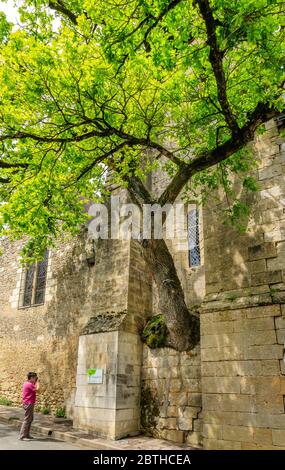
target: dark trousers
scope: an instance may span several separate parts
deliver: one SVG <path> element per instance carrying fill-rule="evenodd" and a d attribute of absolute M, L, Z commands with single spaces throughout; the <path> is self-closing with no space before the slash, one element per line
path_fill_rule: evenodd
<path fill-rule="evenodd" d="M 28 405 L 23 405 L 23 406 L 25 413 L 24 420 L 21 427 L 20 434 L 20 439 L 29 437 L 31 425 L 33 420 L 34 408 L 34 404 L 30 404 Z"/>

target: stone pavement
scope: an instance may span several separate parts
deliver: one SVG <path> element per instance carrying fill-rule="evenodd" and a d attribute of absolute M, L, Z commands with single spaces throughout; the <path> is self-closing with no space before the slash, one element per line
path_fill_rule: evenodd
<path fill-rule="evenodd" d="M 71 444 L 64 442 L 54 440 L 47 436 L 34 436 L 35 438 L 31 441 L 18 441 L 19 431 L 12 426 L 8 424 L 0 424 L 0 451 L 5 450 L 87 450 L 87 447 L 81 447 Z"/>
<path fill-rule="evenodd" d="M 91 448 L 95 450 L 195 450 L 188 445 L 181 445 L 165 440 L 142 436 L 131 437 L 115 441 L 97 437 L 95 433 L 75 430 L 69 420 L 63 420 L 62 423 L 55 422 L 54 417 L 41 414 L 42 413 L 35 413 L 34 421 L 31 430 L 33 434 L 54 440 L 62 441 L 74 444 L 77 446 Z M 0 405 L 0 423 L 4 423 L 9 425 L 19 430 L 23 417 L 23 412 L 21 408 L 9 407 Z M 1 441 L 1 433 L 0 438 Z"/>

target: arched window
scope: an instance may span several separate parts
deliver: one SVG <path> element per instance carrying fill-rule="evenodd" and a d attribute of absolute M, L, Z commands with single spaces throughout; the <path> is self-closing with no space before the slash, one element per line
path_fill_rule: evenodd
<path fill-rule="evenodd" d="M 200 242 L 199 229 L 199 210 L 196 208 L 192 208 L 188 213 L 188 244 L 189 266 L 191 267 L 200 266 L 201 264 Z"/>
<path fill-rule="evenodd" d="M 47 274 L 48 258 L 48 251 L 46 251 L 43 260 L 39 262 L 32 264 L 27 270 L 23 272 L 20 293 L 19 303 L 19 307 L 28 307 L 38 305 L 40 305 L 44 303 L 46 283 Z"/>

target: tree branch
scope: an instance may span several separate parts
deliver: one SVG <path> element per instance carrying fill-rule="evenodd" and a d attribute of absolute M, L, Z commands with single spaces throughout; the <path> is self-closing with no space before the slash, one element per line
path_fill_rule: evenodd
<path fill-rule="evenodd" d="M 135 52 L 139 50 L 142 45 L 146 45 L 145 46 L 148 52 L 151 50 L 149 43 L 147 41 L 148 37 L 154 28 L 162 21 L 166 14 L 174 8 L 184 0 L 171 0 L 160 13 L 156 17 L 151 14 L 149 14 L 130 32 L 123 37 L 113 43 L 114 44 L 126 39 L 131 36 L 149 22 L 147 21 L 153 21 L 147 28 L 145 32 L 142 40 L 138 43 L 134 49 Z M 129 57 L 129 53 L 123 55 L 122 60 L 117 72 L 121 69 Z"/>
<path fill-rule="evenodd" d="M 216 24 L 211 7 L 210 8 L 209 0 L 196 0 L 201 14 L 205 23 L 207 36 L 207 42 L 210 48 L 209 59 L 215 76 L 218 100 L 222 109 L 226 122 L 233 134 L 237 133 L 239 129 L 237 122 L 232 112 L 227 95 L 227 87 L 225 75 L 223 67 L 223 53 L 219 47 L 216 32 Z"/>
<path fill-rule="evenodd" d="M 10 182 L 10 179 L 6 178 L 4 178 L 0 177 L 0 183 L 2 184 L 6 184 Z"/>
<path fill-rule="evenodd" d="M 193 175 L 214 165 L 225 160 L 236 152 L 242 148 L 254 138 L 254 134 L 259 125 L 273 118 L 281 113 L 271 108 L 269 104 L 258 103 L 253 112 L 249 115 L 247 123 L 241 128 L 237 134 L 219 146 L 214 149 L 199 155 L 188 164 L 182 164 L 179 170 L 159 198 L 159 202 L 162 206 L 166 203 L 173 203 L 185 185 Z"/>
<path fill-rule="evenodd" d="M 133 201 L 133 202 L 137 203 L 140 208 L 142 208 L 143 204 L 153 204 L 154 202 L 150 193 L 142 181 L 138 178 L 134 176 L 130 176 L 132 177 L 127 177 L 125 178 L 128 183 L 128 190 Z"/>
<path fill-rule="evenodd" d="M 77 25 L 77 16 L 63 4 L 62 0 L 58 0 L 55 2 L 51 0 L 50 0 L 48 5 L 50 9 L 51 9 L 59 13 L 64 15 L 64 16 L 68 17 L 73 24 Z"/>
<path fill-rule="evenodd" d="M 2 142 L 8 140 L 18 140 L 29 139 L 34 140 L 38 142 L 43 142 L 54 143 L 58 142 L 62 143 L 75 142 L 79 142 L 94 137 L 107 137 L 114 134 L 112 131 L 108 130 L 100 131 L 93 130 L 85 134 L 77 135 L 70 137 L 64 137 L 46 136 L 42 136 L 28 132 L 19 131 L 12 134 L 8 134 L 0 135 L 0 141 Z"/>
<path fill-rule="evenodd" d="M 76 183 L 78 181 L 85 175 L 94 168 L 95 165 L 103 161 L 109 157 L 114 155 L 114 153 L 120 150 L 125 146 L 127 145 L 127 142 L 122 142 L 122 143 L 118 145 L 109 151 L 103 154 L 94 160 L 91 164 L 84 168 L 84 169 L 76 179 Z"/>
<path fill-rule="evenodd" d="M 15 168 L 27 168 L 28 166 L 28 164 L 22 163 L 9 163 L 2 161 L 0 161 L 0 168 L 6 169 Z"/>
<path fill-rule="evenodd" d="M 28 132 L 19 131 L 12 134 L 8 134 L 0 135 L 0 142 L 3 142 L 7 140 L 22 140 L 28 138 L 38 142 L 53 143 L 63 143 L 80 142 L 95 137 L 102 137 L 100 138 L 108 137 L 115 135 L 125 141 L 125 145 L 136 146 L 134 145 L 150 148 L 158 151 L 178 166 L 178 167 L 182 165 L 183 161 L 176 157 L 175 154 L 160 144 L 153 141 L 148 138 L 142 138 L 133 136 L 121 130 L 111 127 L 105 121 L 104 123 L 107 127 L 99 131 L 95 130 L 79 135 L 70 137 L 42 136 Z M 17 163 L 16 166 L 20 166 Z"/>

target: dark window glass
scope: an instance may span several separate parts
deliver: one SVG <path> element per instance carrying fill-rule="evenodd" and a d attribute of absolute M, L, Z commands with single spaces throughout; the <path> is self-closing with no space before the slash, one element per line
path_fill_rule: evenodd
<path fill-rule="evenodd" d="M 40 304 L 44 303 L 46 283 L 47 274 L 48 258 L 48 251 L 46 251 L 43 260 L 32 265 L 27 269 L 24 278 L 22 287 L 20 293 L 20 307 L 26 307 Z"/>
<path fill-rule="evenodd" d="M 35 265 L 33 264 L 27 269 L 25 279 L 24 289 L 23 306 L 30 306 L 32 302 L 33 286 L 33 282 L 35 269 Z"/>
<path fill-rule="evenodd" d="M 189 254 L 189 266 L 191 267 L 196 266 L 200 266 L 201 262 L 200 246 L 199 231 L 199 211 L 196 209 L 191 209 L 188 214 L 188 232 Z"/>
<path fill-rule="evenodd" d="M 45 293 L 46 281 L 47 274 L 48 256 L 48 252 L 46 251 L 44 260 L 42 261 L 37 264 L 36 277 L 35 290 L 35 294 L 34 303 L 36 304 L 40 304 L 44 302 Z"/>

